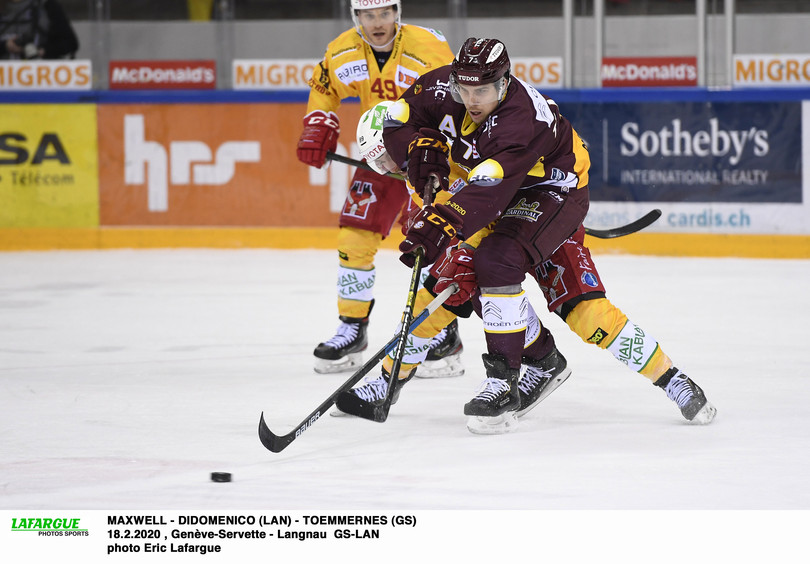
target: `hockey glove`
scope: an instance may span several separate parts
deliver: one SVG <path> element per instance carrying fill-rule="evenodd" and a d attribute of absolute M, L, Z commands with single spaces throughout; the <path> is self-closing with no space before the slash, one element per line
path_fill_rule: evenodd
<path fill-rule="evenodd" d="M 417 217 L 422 211 L 420 207 L 415 204 L 411 199 L 408 205 L 408 209 L 403 213 L 404 217 L 402 221 L 401 232 L 403 235 L 407 235 L 409 230 L 413 227 Z"/>
<path fill-rule="evenodd" d="M 449 183 L 450 166 L 448 161 L 449 149 L 444 136 L 439 131 L 427 128 L 422 128 L 413 137 L 408 150 L 408 178 L 415 191 L 423 198 L 427 189 L 431 186 L 430 176 L 435 175 L 439 180 L 439 189 L 448 189 Z"/>
<path fill-rule="evenodd" d="M 335 152 L 340 129 L 338 116 L 333 112 L 326 113 L 320 110 L 315 110 L 306 115 L 303 120 L 304 128 L 297 145 L 297 157 L 303 163 L 313 167 L 320 168 L 324 166 L 327 152 Z"/>
<path fill-rule="evenodd" d="M 445 257 L 436 270 L 437 281 L 434 286 L 434 291 L 438 294 L 455 282 L 458 286 L 458 291 L 447 299 L 445 303 L 451 306 L 459 306 L 468 301 L 477 288 L 477 284 L 473 259 L 474 249 L 465 246 L 448 249 Z"/>
<path fill-rule="evenodd" d="M 406 234 L 405 240 L 399 246 L 399 250 L 403 253 L 399 260 L 408 267 L 413 267 L 415 263 L 415 257 L 414 252 L 420 247 L 424 250 L 425 264 L 430 264 L 434 262 L 451 242 L 462 224 L 461 218 L 457 212 L 445 205 L 427 206 L 416 216 L 413 224 Z"/>

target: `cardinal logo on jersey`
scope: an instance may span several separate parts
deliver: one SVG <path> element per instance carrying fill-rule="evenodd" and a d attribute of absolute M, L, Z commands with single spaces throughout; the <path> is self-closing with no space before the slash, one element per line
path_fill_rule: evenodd
<path fill-rule="evenodd" d="M 512 207 L 506 210 L 503 217 L 511 217 L 528 221 L 534 222 L 538 221 L 543 212 L 538 210 L 539 202 L 532 202 L 530 205 L 525 198 L 521 198 L 519 202 Z"/>

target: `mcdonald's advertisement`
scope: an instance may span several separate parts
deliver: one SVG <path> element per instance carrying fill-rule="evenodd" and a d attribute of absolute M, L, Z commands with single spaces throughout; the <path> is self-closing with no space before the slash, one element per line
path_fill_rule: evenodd
<path fill-rule="evenodd" d="M 345 197 L 350 176 L 349 166 L 331 166 L 324 170 L 311 169 L 297 160 L 295 150 L 306 108 L 304 104 L 160 104 L 132 105 L 110 104 L 99 106 L 100 194 L 100 220 L 102 225 L 333 227 L 337 224 L 337 206 Z M 360 114 L 358 105 L 345 105 L 340 111 L 341 123 L 353 125 L 342 128 L 341 149 L 345 154 L 353 141 L 354 126 Z"/>
<path fill-rule="evenodd" d="M 87 104 L 42 105 L 36 104 L 3 105 L 3 117 L 0 129 L 0 202 L 0 227 L 98 227 L 98 193 L 96 127 L 96 106 Z"/>

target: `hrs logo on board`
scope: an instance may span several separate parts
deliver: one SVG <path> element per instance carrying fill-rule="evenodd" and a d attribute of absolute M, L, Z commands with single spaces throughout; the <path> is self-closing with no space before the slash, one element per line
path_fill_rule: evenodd
<path fill-rule="evenodd" d="M 168 212 L 168 183 L 174 185 L 221 186 L 231 182 L 236 172 L 237 163 L 255 163 L 260 161 L 260 141 L 225 141 L 214 150 L 202 141 L 170 141 L 167 145 L 147 138 L 144 115 L 133 114 L 124 116 L 124 179 L 126 185 L 147 185 L 147 200 L 149 212 Z"/>

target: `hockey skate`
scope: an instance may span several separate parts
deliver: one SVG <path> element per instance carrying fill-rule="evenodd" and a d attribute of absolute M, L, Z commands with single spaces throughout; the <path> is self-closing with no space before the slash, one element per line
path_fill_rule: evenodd
<path fill-rule="evenodd" d="M 548 354 L 539 360 L 526 357 L 522 359 L 525 370 L 518 382 L 518 386 L 520 398 L 520 407 L 516 412 L 517 417 L 521 417 L 531 410 L 563 383 L 571 374 L 571 369 L 567 366 L 567 362 L 563 355 L 555 348 Z"/>
<path fill-rule="evenodd" d="M 463 350 L 463 345 L 459 333 L 457 319 L 454 319 L 450 324 L 434 337 L 430 344 L 430 348 L 424 362 L 420 365 L 417 378 L 441 378 L 463 376 L 464 368 L 461 362 L 461 354 Z"/>
<path fill-rule="evenodd" d="M 521 371 L 509 368 L 504 356 L 484 354 L 482 356 L 487 376 L 473 399 L 464 406 L 464 414 L 468 416 L 467 423 L 468 430 L 475 434 L 502 434 L 516 430 L 518 425 L 517 411 L 520 407 L 520 397 L 517 382 Z"/>
<path fill-rule="evenodd" d="M 716 409 L 707 399 L 703 391 L 698 385 L 682 372 L 673 366 L 660 378 L 654 384 L 664 390 L 669 398 L 676 403 L 685 419 L 696 424 L 705 425 L 711 423 L 716 414 Z"/>
<path fill-rule="evenodd" d="M 336 402 L 337 409 L 344 414 L 351 415 L 379 422 L 385 421 L 387 417 L 387 408 L 384 417 L 380 409 L 386 397 L 390 379 L 390 374 L 383 367 L 380 374 L 373 377 L 369 376 L 364 379 L 364 384 L 339 395 Z M 398 378 L 392 393 L 391 405 L 395 404 L 398 399 L 402 387 L 414 376 L 416 368 L 405 378 Z"/>
<path fill-rule="evenodd" d="M 317 346 L 313 353 L 316 358 L 314 369 L 316 373 L 324 374 L 353 371 L 362 365 L 362 351 L 366 350 L 368 346 L 367 328 L 369 320 L 369 315 L 363 318 L 352 318 L 340 316 L 341 323 L 333 337 Z"/>

